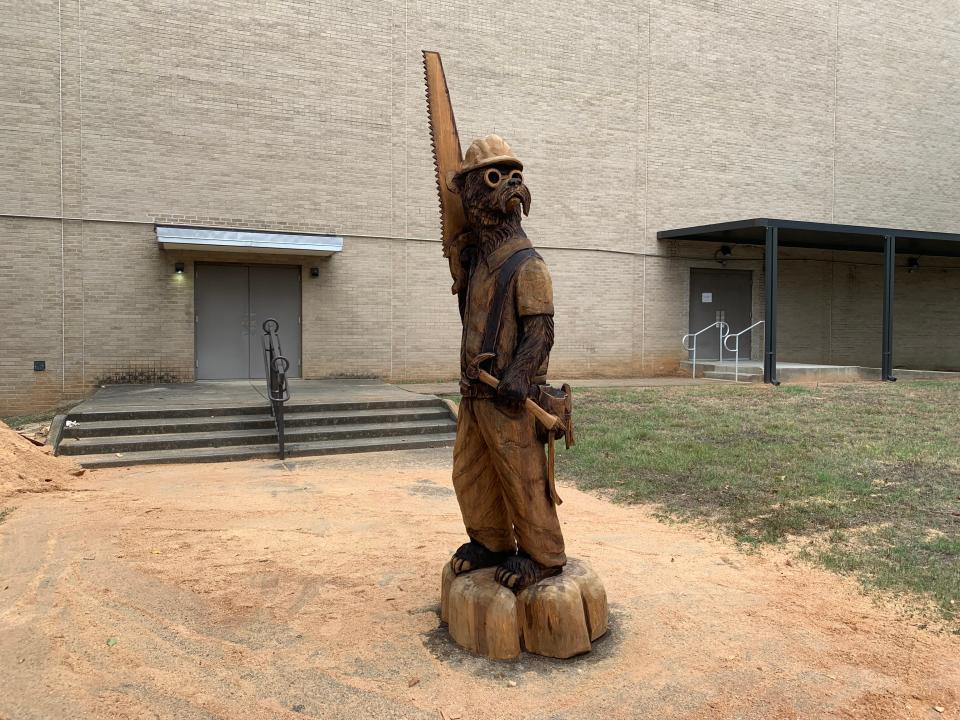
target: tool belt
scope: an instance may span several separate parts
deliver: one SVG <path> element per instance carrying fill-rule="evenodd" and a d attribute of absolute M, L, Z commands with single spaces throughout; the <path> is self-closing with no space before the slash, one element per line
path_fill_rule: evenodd
<path fill-rule="evenodd" d="M 564 383 L 559 389 L 548 384 L 537 385 L 532 395 L 532 399 L 543 409 L 561 419 L 563 427 L 553 431 L 554 439 L 564 438 L 568 450 L 575 442 L 573 431 L 572 406 L 572 392 L 569 384 Z M 544 443 L 548 442 L 551 432 L 538 423 L 537 427 L 539 440 Z"/>
<path fill-rule="evenodd" d="M 559 389 L 546 384 L 538 385 L 532 399 L 543 409 L 560 419 L 561 423 L 558 427 L 546 428 L 538 422 L 537 427 L 538 437 L 540 441 L 547 444 L 548 478 L 547 492 L 551 500 L 555 505 L 559 505 L 563 502 L 557 492 L 555 480 L 555 442 L 559 437 L 563 437 L 567 450 L 575 443 L 572 414 L 572 392 L 569 384 L 564 383 Z"/>

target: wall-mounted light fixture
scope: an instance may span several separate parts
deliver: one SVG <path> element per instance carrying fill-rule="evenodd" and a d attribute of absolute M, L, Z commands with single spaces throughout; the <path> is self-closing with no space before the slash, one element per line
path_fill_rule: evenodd
<path fill-rule="evenodd" d="M 320 271 L 319 267 L 311 267 L 310 270 L 310 276 L 314 278 L 316 278 L 320 276 Z"/>
<path fill-rule="evenodd" d="M 732 255 L 732 248 L 728 245 L 722 245 L 715 253 L 715 259 L 721 266 L 725 266 L 728 258 Z"/>
<path fill-rule="evenodd" d="M 180 275 L 184 274 L 185 268 L 185 264 L 182 262 L 176 262 L 174 268 L 175 266 L 175 273 Z"/>
<path fill-rule="evenodd" d="M 910 257 L 907 261 L 907 267 L 908 273 L 912 273 L 917 270 L 920 266 L 920 262 L 918 257 Z"/>

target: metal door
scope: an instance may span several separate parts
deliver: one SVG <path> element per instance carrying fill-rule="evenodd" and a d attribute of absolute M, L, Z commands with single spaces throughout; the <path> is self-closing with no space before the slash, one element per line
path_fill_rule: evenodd
<path fill-rule="evenodd" d="M 300 326 L 301 295 L 300 288 L 300 269 L 296 267 L 270 266 L 250 266 L 250 322 L 256 336 L 251 335 L 250 352 L 250 378 L 265 378 L 262 342 L 262 325 L 264 320 L 272 317 L 279 322 L 279 336 L 283 353 L 290 363 L 287 377 L 301 377 L 300 358 L 301 333 Z"/>
<path fill-rule="evenodd" d="M 262 322 L 269 317 L 275 318 L 280 326 L 279 334 L 284 354 L 290 362 L 288 377 L 301 377 L 300 286 L 300 269 L 296 267 L 198 264 L 196 270 L 195 308 L 196 335 L 196 378 L 202 380 L 263 378 Z"/>
<path fill-rule="evenodd" d="M 250 333 L 248 321 L 248 267 L 239 265 L 235 266 L 199 265 L 196 269 L 195 319 L 196 325 L 196 379 L 232 379 L 249 377 L 249 355 Z"/>
<path fill-rule="evenodd" d="M 694 333 L 717 321 L 727 322 L 730 333 L 736 333 L 752 325 L 752 271 L 692 268 L 690 281 L 689 332 Z M 697 359 L 718 359 L 720 342 L 719 331 L 709 331 L 699 336 L 697 343 Z M 740 358 L 750 358 L 751 332 L 740 338 Z M 724 350 L 724 359 L 733 355 Z"/>

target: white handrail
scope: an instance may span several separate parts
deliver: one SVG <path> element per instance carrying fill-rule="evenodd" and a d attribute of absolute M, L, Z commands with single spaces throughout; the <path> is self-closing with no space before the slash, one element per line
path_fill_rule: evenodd
<path fill-rule="evenodd" d="M 689 333 L 682 338 L 682 345 L 684 349 L 693 353 L 692 358 L 692 377 L 696 378 L 696 371 L 697 339 L 699 335 L 716 327 L 719 329 L 719 350 L 720 360 L 722 363 L 722 354 L 724 346 L 724 341 L 729 332 L 729 325 L 723 321 L 717 321 L 695 333 Z M 688 346 L 688 339 L 693 338 L 693 346 Z"/>
<path fill-rule="evenodd" d="M 762 320 L 757 322 L 745 329 L 735 334 L 728 333 L 723 340 L 723 346 L 729 351 L 735 353 L 735 382 L 738 382 L 739 374 L 739 348 L 740 336 L 751 331 L 758 326 L 763 325 L 765 321 Z M 735 338 L 735 348 L 730 348 L 727 342 L 730 338 Z"/>

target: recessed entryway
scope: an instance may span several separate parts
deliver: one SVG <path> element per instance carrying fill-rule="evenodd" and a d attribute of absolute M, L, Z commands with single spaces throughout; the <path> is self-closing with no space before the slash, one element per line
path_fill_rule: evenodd
<path fill-rule="evenodd" d="M 736 270 L 691 268 L 689 312 L 689 333 L 695 333 L 718 321 L 726 322 L 731 333 L 741 332 L 752 324 L 752 271 Z M 719 359 L 720 336 L 719 331 L 700 334 L 697 343 L 697 355 L 699 359 Z M 740 357 L 749 358 L 751 353 L 751 340 L 749 332 L 740 339 Z M 730 355 L 725 350 L 724 355 Z"/>
<path fill-rule="evenodd" d="M 262 343 L 262 322 L 268 318 L 274 318 L 278 321 L 283 354 L 290 362 L 289 377 L 301 377 L 301 275 L 299 267 L 230 264 L 224 265 L 202 263 L 196 265 L 195 298 L 196 378 L 203 380 L 260 378 L 265 377 Z"/>

